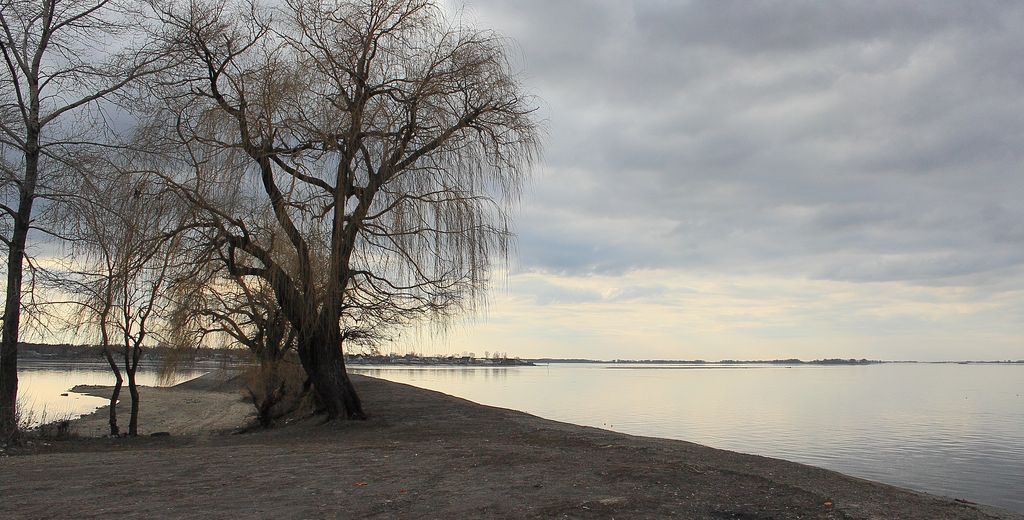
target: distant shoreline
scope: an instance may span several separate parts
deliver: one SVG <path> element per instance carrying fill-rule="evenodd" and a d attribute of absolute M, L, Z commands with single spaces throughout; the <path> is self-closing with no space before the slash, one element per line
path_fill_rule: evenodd
<path fill-rule="evenodd" d="M 1012 365 L 1019 364 L 1024 365 L 1024 360 L 1003 360 L 999 361 L 991 360 L 932 361 L 898 360 L 838 359 L 801 360 L 797 359 L 771 360 L 722 360 L 718 361 L 698 360 L 625 360 L 619 359 L 609 360 L 537 358 L 529 360 L 537 364 L 558 364 L 581 363 L 633 365 L 637 364 L 650 365 L 670 364 L 675 365 L 867 365 L 890 364 L 1008 364 Z"/>
<path fill-rule="evenodd" d="M 453 366 L 498 367 L 532 366 L 550 364 L 575 364 L 644 365 L 689 365 L 732 366 L 737 365 L 826 366 L 898 364 L 979 364 L 1024 365 L 1024 360 L 950 360 L 936 361 L 851 359 L 835 358 L 804 360 L 795 358 L 763 360 L 739 360 L 727 359 L 718 361 L 670 359 L 614 359 L 608 360 L 577 358 L 547 358 L 448 356 L 424 356 L 412 354 L 400 355 L 395 354 L 383 355 L 348 354 L 345 360 L 346 364 L 354 366 L 379 365 L 402 366 Z M 145 347 L 141 358 L 143 362 L 158 363 L 170 358 L 183 358 L 184 363 L 217 363 L 242 364 L 251 362 L 248 351 L 241 349 L 211 348 L 207 347 L 191 349 L 185 354 L 170 347 Z M 23 343 L 19 345 L 19 359 L 29 361 L 79 362 L 84 361 L 105 362 L 101 346 L 91 345 L 49 344 Z"/>

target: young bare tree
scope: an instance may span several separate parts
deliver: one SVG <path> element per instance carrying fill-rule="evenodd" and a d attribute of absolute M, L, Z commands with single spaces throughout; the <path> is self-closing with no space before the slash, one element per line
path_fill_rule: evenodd
<path fill-rule="evenodd" d="M 494 34 L 451 23 L 431 0 L 289 0 L 275 9 L 221 2 L 172 2 L 159 6 L 165 23 L 177 29 L 174 38 L 186 48 L 158 86 L 165 114 L 151 130 L 154 150 L 163 142 L 166 157 L 179 150 L 178 176 L 171 180 L 203 217 L 195 224 L 207 242 L 221 249 L 231 275 L 265 280 L 294 331 L 299 356 L 327 416 L 361 418 L 365 412 L 343 366 L 344 333 L 371 334 L 375 326 L 424 318 L 441 319 L 476 302 L 483 293 L 492 261 L 508 250 L 508 210 L 538 149 L 534 108 L 509 66 L 503 40 Z M 173 131 L 160 134 L 160 125 L 171 126 Z"/>
<path fill-rule="evenodd" d="M 111 324 L 115 302 L 116 275 L 118 268 L 117 242 L 109 235 L 117 231 L 110 223 L 117 220 L 116 208 L 103 203 L 107 195 L 99 193 L 94 182 L 83 183 L 86 193 L 95 197 L 95 202 L 68 206 L 63 216 L 65 233 L 79 239 L 66 242 L 73 255 L 80 255 L 75 262 L 66 264 L 61 272 L 48 281 L 50 288 L 56 291 L 71 295 L 78 309 L 71 324 L 76 332 L 97 330 L 104 357 L 115 378 L 115 385 L 109 400 L 108 424 L 111 436 L 118 436 L 120 432 L 117 419 L 117 405 L 123 385 L 124 378 L 112 351 Z"/>
<path fill-rule="evenodd" d="M 75 155 L 82 146 L 103 140 L 98 134 L 107 126 L 109 113 L 105 109 L 111 97 L 151 70 L 156 57 L 147 47 L 128 49 L 141 26 L 139 16 L 129 16 L 129 5 L 115 0 L 0 0 L 0 54 L 3 60 L 0 70 L 0 241 L 6 252 L 6 293 L 0 349 L 0 434 L 16 434 L 15 411 L 17 396 L 17 350 L 23 303 L 22 293 L 25 261 L 31 236 L 55 235 L 56 231 L 40 225 L 39 211 L 74 194 L 65 187 L 74 180 L 62 174 L 74 170 Z"/>
<path fill-rule="evenodd" d="M 140 400 L 136 376 L 142 350 L 154 331 L 166 328 L 173 283 L 193 271 L 194 264 L 184 252 L 176 232 L 180 228 L 185 212 L 175 195 L 162 190 L 162 183 L 148 175 L 114 168 L 112 172 L 94 174 L 80 185 L 81 194 L 95 202 L 71 206 L 65 214 L 65 231 L 72 240 L 68 242 L 72 260 L 58 281 L 82 308 L 80 325 L 85 329 L 98 331 L 107 361 L 117 381 L 110 399 L 111 406 L 109 422 L 111 435 L 118 435 L 116 405 L 122 386 L 122 368 L 127 381 L 131 400 L 128 436 L 138 435 Z M 111 350 L 119 351 L 122 365 L 118 367 Z"/>

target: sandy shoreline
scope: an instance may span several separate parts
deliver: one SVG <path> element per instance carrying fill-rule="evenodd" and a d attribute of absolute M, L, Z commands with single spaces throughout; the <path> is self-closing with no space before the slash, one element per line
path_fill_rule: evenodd
<path fill-rule="evenodd" d="M 1024 519 L 1022 515 L 909 491 L 787 461 L 723 451 L 681 441 L 639 437 L 541 419 L 521 412 L 484 406 L 439 393 L 366 377 L 354 376 L 372 417 L 367 421 L 324 425 L 312 419 L 273 430 L 239 435 L 210 435 L 244 426 L 252 412 L 235 387 L 207 377 L 170 388 L 143 389 L 142 433 L 168 431 L 172 436 L 134 439 L 87 439 L 53 443 L 41 453 L 0 458 L 0 518 L 95 518 L 115 515 L 139 518 L 654 518 L 762 519 L 815 518 Z M 76 422 L 81 435 L 106 433 L 106 408 Z"/>
<path fill-rule="evenodd" d="M 204 376 L 169 387 L 140 387 L 140 434 L 145 435 L 157 432 L 166 432 L 179 436 L 205 436 L 219 434 L 240 428 L 246 425 L 253 411 L 252 405 L 241 398 L 238 385 L 222 381 L 224 372 L 216 371 Z M 108 419 L 109 407 L 105 406 L 74 421 L 76 433 L 84 437 L 103 437 L 109 433 Z M 117 408 L 120 429 L 126 432 L 129 418 L 129 396 L 126 386 L 122 391 Z M 109 399 L 111 386 L 77 385 L 71 391 Z"/>

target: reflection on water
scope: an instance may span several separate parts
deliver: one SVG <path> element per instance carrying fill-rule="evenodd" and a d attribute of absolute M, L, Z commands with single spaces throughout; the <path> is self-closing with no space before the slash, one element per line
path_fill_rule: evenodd
<path fill-rule="evenodd" d="M 33 424 L 87 414 L 109 403 L 108 399 L 70 392 L 70 388 L 79 385 L 94 385 L 113 386 L 116 379 L 105 362 L 55 362 L 36 360 L 22 360 L 18 366 L 19 405 L 34 417 Z M 138 384 L 144 386 L 170 386 L 199 376 L 210 371 L 213 367 L 185 369 L 167 377 L 161 377 L 157 366 L 140 364 L 136 375 Z M 123 397 L 127 397 L 127 381 L 124 382 Z"/>
<path fill-rule="evenodd" d="M 1024 366 L 899 364 L 863 366 L 757 366 L 739 370 L 709 369 L 715 366 L 610 366 L 595 364 L 555 364 L 536 367 L 352 367 L 354 372 L 433 389 L 489 405 L 516 409 L 552 419 L 640 435 L 681 439 L 730 450 L 782 458 L 837 470 L 849 474 L 938 494 L 962 498 L 1024 512 Z"/>

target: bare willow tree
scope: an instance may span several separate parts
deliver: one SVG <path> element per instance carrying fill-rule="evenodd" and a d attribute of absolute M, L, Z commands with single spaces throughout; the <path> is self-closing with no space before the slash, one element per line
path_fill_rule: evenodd
<path fill-rule="evenodd" d="M 505 42 L 493 33 L 455 24 L 430 0 L 289 0 L 273 8 L 222 2 L 170 2 L 157 7 L 183 49 L 156 89 L 165 104 L 150 131 L 151 149 L 164 148 L 164 161 L 177 154 L 175 185 L 201 215 L 193 229 L 221 251 L 232 276 L 260 278 L 272 289 L 276 302 L 294 330 L 297 351 L 322 407 L 329 417 L 365 417 L 360 401 L 345 371 L 342 343 L 385 325 L 444 318 L 474 305 L 482 296 L 493 261 L 504 256 L 509 244 L 508 211 L 539 148 L 533 106 L 507 61 Z"/>
<path fill-rule="evenodd" d="M 174 286 L 193 272 L 195 263 L 183 250 L 180 237 L 176 234 L 187 212 L 176 196 L 163 190 L 158 178 L 116 167 L 103 173 L 94 174 L 80 185 L 81 194 L 93 203 L 71 205 L 64 214 L 71 261 L 56 282 L 80 305 L 80 328 L 98 332 L 106 358 L 117 381 L 110 399 L 110 435 L 119 435 L 116 406 L 122 386 L 122 369 L 127 380 L 130 399 L 129 436 L 138 435 L 140 400 L 136 376 L 142 350 L 155 331 L 167 328 Z M 112 350 L 119 353 L 121 366 L 114 360 Z"/>
<path fill-rule="evenodd" d="M 17 351 L 23 304 L 23 278 L 30 237 L 52 235 L 56 231 L 41 225 L 40 211 L 75 194 L 65 186 L 81 171 L 74 167 L 76 153 L 82 146 L 103 140 L 102 129 L 107 128 L 110 98 L 150 71 L 157 56 L 144 46 L 130 49 L 141 26 L 140 17 L 132 14 L 129 5 L 112 0 L 0 0 L 0 52 L 4 61 L 0 69 L 0 240 L 6 252 L 6 293 L 0 349 L 0 434 L 16 434 L 15 414 L 17 397 Z"/>
<path fill-rule="evenodd" d="M 171 324 L 179 335 L 174 344 L 180 347 L 189 348 L 214 338 L 224 345 L 246 347 L 256 361 L 256 366 L 250 370 L 246 389 L 255 408 L 257 421 L 264 427 L 271 426 L 278 417 L 292 410 L 286 403 L 298 404 L 302 393 L 291 377 L 294 362 L 289 355 L 294 355 L 296 332 L 278 305 L 272 289 L 265 281 L 254 277 L 233 276 L 224 269 L 228 259 L 209 258 L 197 266 L 192 276 L 178 284 L 170 316 Z"/>

